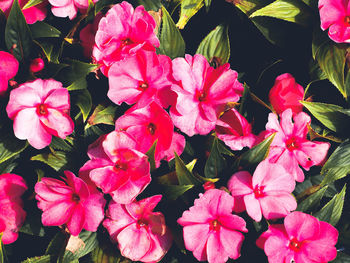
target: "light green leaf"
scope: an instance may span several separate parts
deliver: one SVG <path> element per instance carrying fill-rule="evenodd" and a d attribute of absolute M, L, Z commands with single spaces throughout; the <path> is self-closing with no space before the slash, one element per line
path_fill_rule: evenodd
<path fill-rule="evenodd" d="M 179 20 L 176 25 L 179 29 L 183 29 L 192 16 L 193 16 L 203 7 L 204 3 L 204 1 L 202 0 L 182 0 L 181 5 L 180 17 Z"/>
<path fill-rule="evenodd" d="M 29 25 L 32 35 L 32 36 L 34 39 L 38 38 L 57 37 L 55 38 L 61 37 L 61 33 L 59 30 L 52 26 L 46 23 L 41 21 L 37 21 L 37 22 L 31 25 Z"/>
<path fill-rule="evenodd" d="M 300 203 L 299 202 L 297 209 L 295 210 L 305 212 L 310 211 L 319 205 L 319 204 L 325 193 L 327 189 L 327 186 L 325 186 L 313 194 L 309 196 L 304 200 Z"/>
<path fill-rule="evenodd" d="M 179 156 L 175 153 L 175 166 L 176 174 L 178 179 L 179 185 L 201 185 L 201 181 L 192 174 L 188 169 L 184 163 Z"/>
<path fill-rule="evenodd" d="M 88 122 L 85 128 L 85 129 L 90 127 L 91 126 L 99 124 L 115 125 L 115 113 L 118 107 L 113 105 L 109 105 L 108 107 L 102 106 L 104 105 L 99 104 L 95 109 L 91 116 L 89 117 Z"/>
<path fill-rule="evenodd" d="M 23 6 L 22 10 L 23 8 L 23 10 L 34 6 L 39 4 L 43 2 L 45 0 L 30 0 Z"/>
<path fill-rule="evenodd" d="M 23 263 L 51 263 L 52 261 L 51 262 L 52 257 L 49 255 L 45 255 L 43 256 L 28 258 L 24 261 L 21 262 Z"/>
<path fill-rule="evenodd" d="M 64 253 L 63 263 L 69 263 L 82 257 L 94 250 L 98 245 L 97 236 L 97 232 L 83 231 L 79 234 L 79 239 L 83 242 L 79 248 L 73 253 L 70 251 L 66 250 L 65 254 Z M 70 245 L 68 240 L 68 245 L 66 248 Z"/>
<path fill-rule="evenodd" d="M 226 161 L 224 157 L 221 154 L 218 147 L 218 138 L 214 138 L 211 149 L 210 154 L 205 165 L 204 172 L 205 177 L 208 178 L 214 178 L 219 177 L 220 173 L 226 168 Z"/>
<path fill-rule="evenodd" d="M 157 139 L 152 145 L 148 151 L 147 150 L 146 154 L 148 158 L 148 160 L 150 164 L 150 170 L 153 171 L 156 169 L 155 154 L 156 147 L 157 143 Z"/>
<path fill-rule="evenodd" d="M 193 169 L 197 161 L 197 159 L 194 159 L 194 160 L 187 164 L 186 167 L 190 172 L 193 172 Z"/>
<path fill-rule="evenodd" d="M 68 152 L 72 151 L 73 149 L 72 145 L 65 140 L 55 136 L 53 136 L 52 139 L 51 144 L 48 146 L 56 150 L 60 150 Z"/>
<path fill-rule="evenodd" d="M 267 0 L 241 0 L 239 1 L 235 1 L 234 4 L 239 9 L 248 16 L 249 16 L 254 12 L 259 9 L 267 5 L 271 1 Z"/>
<path fill-rule="evenodd" d="M 53 154 L 54 153 L 44 153 L 33 156 L 30 160 L 35 161 L 39 161 L 44 163 L 48 165 L 54 169 L 54 170 L 59 171 L 63 170 L 66 168 L 68 161 L 67 153 L 61 151 L 57 151 Z"/>
<path fill-rule="evenodd" d="M 211 4 L 212 0 L 204 0 L 204 2 L 206 9 L 207 13 L 209 10 L 209 8 Z"/>

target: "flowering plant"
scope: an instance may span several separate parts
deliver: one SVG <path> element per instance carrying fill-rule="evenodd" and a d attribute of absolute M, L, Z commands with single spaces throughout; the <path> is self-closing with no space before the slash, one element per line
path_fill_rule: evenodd
<path fill-rule="evenodd" d="M 133 0 L 0 0 L 0 262 L 44 263 L 61 262 L 191 262 L 206 261 L 210 263 L 239 262 L 301 263 L 350 262 L 350 207 L 348 186 L 350 170 L 350 55 L 350 0 Z"/>

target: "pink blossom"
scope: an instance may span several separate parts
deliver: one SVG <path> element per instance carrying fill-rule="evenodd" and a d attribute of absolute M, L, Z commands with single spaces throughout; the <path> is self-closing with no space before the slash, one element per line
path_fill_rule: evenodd
<path fill-rule="evenodd" d="M 350 4 L 349 0 L 319 0 L 318 5 L 320 15 L 321 23 L 321 29 L 325 31 L 328 27 L 328 34 L 331 39 L 338 43 L 346 42 L 344 43 L 350 43 Z"/>
<path fill-rule="evenodd" d="M 336 258 L 337 252 L 335 245 L 337 243 L 338 235 L 338 231 L 330 224 L 319 220 L 313 216 L 300 212 L 293 212 L 285 217 L 284 224 L 270 225 L 268 230 L 261 235 L 257 241 L 257 245 L 264 250 L 270 263 L 282 263 L 286 262 L 305 263 L 328 262 Z"/>
<path fill-rule="evenodd" d="M 159 47 L 159 41 L 154 31 L 156 26 L 154 18 L 146 12 L 143 6 L 139 6 L 135 9 L 127 2 L 123 1 L 122 3 L 114 5 L 107 13 L 105 17 L 101 19 L 95 38 L 95 46 L 93 52 L 93 56 L 96 62 L 101 65 L 101 70 L 104 75 L 108 76 L 108 70 L 113 63 L 126 57 L 140 49 L 155 51 L 155 47 Z"/>
<path fill-rule="evenodd" d="M 59 226 L 65 224 L 72 235 L 77 236 L 83 228 L 89 231 L 97 231 L 97 229 L 104 217 L 104 207 L 106 202 L 103 197 L 103 194 L 96 189 L 89 185 L 69 171 L 65 171 L 64 173 L 66 177 L 65 182 L 56 179 L 43 177 L 35 186 L 36 198 L 38 201 L 38 207 L 43 210 L 42 219 L 43 226 Z"/>
<path fill-rule="evenodd" d="M 243 85 L 237 81 L 238 73 L 230 69 L 228 63 L 215 69 L 211 67 L 205 57 L 197 53 L 194 57 L 187 55 L 183 58 L 175 58 L 172 63 L 173 76 L 176 81 L 178 81 L 178 85 L 174 84 L 171 89 L 176 92 L 178 96 L 176 105 L 171 108 L 171 116 L 175 126 L 188 135 L 191 136 L 198 134 L 204 135 L 209 133 L 215 126 L 219 114 L 224 111 L 225 107 L 228 102 L 237 102 L 242 94 L 243 90 Z"/>
<path fill-rule="evenodd" d="M 15 57 L 9 53 L 2 51 L 0 51 L 0 95 L 4 94 L 6 91 L 8 87 L 8 81 L 16 75 L 18 70 L 19 64 Z"/>
<path fill-rule="evenodd" d="M 269 220 L 284 217 L 292 211 L 296 209 L 297 203 L 291 192 L 292 193 L 295 187 L 294 177 L 290 174 L 279 164 L 273 164 L 265 160 L 258 165 L 252 177 L 249 172 L 241 171 L 234 174 L 228 182 L 228 187 L 233 197 L 241 197 L 247 211 L 248 215 L 258 222 L 262 220 L 262 215 Z"/>
<path fill-rule="evenodd" d="M 125 59 L 115 62 L 111 67 L 108 74 L 109 80 L 109 86 L 108 97 L 115 103 L 119 105 L 123 102 L 125 102 L 130 105 L 136 103 L 135 107 L 140 108 L 144 107 L 154 101 L 165 107 L 167 103 L 161 103 L 163 102 L 161 94 L 168 91 L 170 97 L 172 92 L 170 89 L 171 83 L 170 77 L 171 59 L 164 55 L 158 55 L 152 51 L 139 50 L 135 55 L 127 57 Z"/>
<path fill-rule="evenodd" d="M 266 128 L 267 132 L 266 137 L 272 133 L 276 133 L 273 141 L 271 145 L 268 157 L 269 161 L 273 163 L 280 163 L 287 171 L 293 175 L 295 180 L 299 182 L 304 181 L 304 174 L 299 165 L 301 165 L 305 170 L 309 170 L 310 167 L 316 165 L 321 165 L 327 155 L 330 144 L 326 142 L 310 141 L 306 138 L 308 131 L 308 125 L 310 125 L 311 119 L 306 113 L 301 112 L 292 117 L 292 109 L 286 109 L 280 116 L 280 123 L 278 122 L 278 118 L 276 114 L 270 113 Z"/>
<path fill-rule="evenodd" d="M 91 58 L 92 54 L 92 52 L 95 42 L 95 35 L 97 31 L 99 22 L 103 16 L 103 15 L 100 11 L 95 17 L 92 23 L 87 24 L 80 32 L 79 36 L 80 42 L 83 48 L 84 57 Z"/>
<path fill-rule="evenodd" d="M 137 147 L 136 149 L 144 153 L 148 151 L 155 141 L 157 140 L 155 155 L 156 166 L 159 166 L 161 159 L 171 160 L 174 156 L 174 152 L 175 150 L 179 156 L 182 152 L 185 145 L 185 140 L 183 136 L 174 132 L 174 127 L 170 117 L 164 109 L 156 103 L 154 102 L 143 108 L 135 109 L 134 107 L 129 110 L 122 116 L 118 118 L 115 124 L 115 129 L 125 131 L 137 141 Z"/>
<path fill-rule="evenodd" d="M 31 8 L 22 9 L 23 14 L 28 24 L 33 24 L 38 21 L 42 21 L 46 18 L 47 12 L 46 6 L 48 1 L 44 0 L 43 2 L 37 5 L 30 7 Z M 0 2 L 0 8 L 5 14 L 7 17 L 9 14 L 14 0 L 3 0 L 1 1 Z M 23 8 L 29 1 L 30 0 L 18 0 L 20 7 Z"/>
<path fill-rule="evenodd" d="M 70 105 L 68 90 L 62 87 L 61 83 L 52 79 L 45 80 L 38 79 L 23 84 L 11 91 L 9 102 L 6 108 L 9 118 L 14 120 L 14 132 L 16 137 L 23 140 L 27 139 L 34 148 L 41 149 L 50 144 L 52 136 L 56 136 L 64 139 L 68 135 L 72 133 L 75 125 L 69 115 Z"/>
<path fill-rule="evenodd" d="M 82 12 L 83 14 L 88 9 L 89 5 L 89 1 L 87 0 L 48 0 L 51 5 L 51 10 L 54 15 L 58 17 L 66 17 L 68 16 L 70 20 L 74 19 L 76 17 L 78 10 Z M 94 3 L 98 2 L 98 0 L 92 0 L 93 4 Z"/>
<path fill-rule="evenodd" d="M 194 201 L 194 205 L 188 210 L 183 213 L 182 217 L 178 219 L 178 223 L 183 226 L 183 236 L 186 249 L 192 251 L 195 258 L 200 261 L 206 260 L 210 263 L 221 263 L 226 262 L 228 258 L 237 259 L 240 255 L 240 250 L 244 237 L 239 231 L 244 232 L 248 232 L 245 221 L 241 217 L 232 214 L 234 203 L 234 198 L 224 191 L 216 189 L 209 189 L 204 194 L 200 194 L 200 198 Z"/>
<path fill-rule="evenodd" d="M 241 115 L 240 115 L 238 111 L 233 108 L 223 113 L 225 114 L 220 116 L 216 123 L 215 130 L 217 137 L 223 141 L 228 146 L 233 150 L 240 150 L 244 147 L 248 147 L 251 148 L 254 144 L 256 140 L 256 135 L 252 134 L 252 130 L 251 126 L 245 118 Z"/>
<path fill-rule="evenodd" d="M 281 75 L 276 78 L 275 83 L 269 93 L 269 99 L 272 106 L 278 115 L 288 108 L 291 108 L 294 114 L 298 113 L 302 111 L 303 105 L 298 101 L 303 100 L 304 94 L 304 90 L 302 86 L 297 83 L 292 75 L 287 73 Z"/>
<path fill-rule="evenodd" d="M 31 61 L 30 66 L 29 68 L 31 72 L 35 73 L 39 72 L 44 69 L 45 64 L 44 60 L 41 58 L 36 58 Z"/>
<path fill-rule="evenodd" d="M 136 145 L 136 142 L 124 132 L 118 132 L 114 131 L 106 136 L 104 136 L 96 143 L 89 147 L 88 155 L 92 157 L 92 160 L 88 161 L 80 170 L 80 175 L 88 174 L 91 180 L 95 183 L 97 187 L 101 188 L 104 193 L 111 195 L 114 201 L 123 204 L 131 203 L 145 188 L 151 182 L 150 165 L 146 155 L 134 149 Z M 97 151 L 101 151 L 100 155 L 94 155 Z"/>
<path fill-rule="evenodd" d="M 23 209 L 23 204 L 21 196 L 27 189 L 26 184 L 22 177 L 15 174 L 1 174 L 0 177 L 0 233 L 3 233 L 1 241 L 5 244 L 12 243 L 16 241 L 18 237 L 18 231 L 24 222 L 25 221 L 26 213 Z"/>
<path fill-rule="evenodd" d="M 150 262 L 159 262 L 172 245 L 172 236 L 165 223 L 164 215 L 160 212 L 152 212 L 161 199 L 162 195 L 157 195 L 125 205 L 112 201 L 107 212 L 107 219 L 104 220 L 103 225 L 108 231 L 112 240 L 118 243 L 121 254 L 133 261 Z"/>

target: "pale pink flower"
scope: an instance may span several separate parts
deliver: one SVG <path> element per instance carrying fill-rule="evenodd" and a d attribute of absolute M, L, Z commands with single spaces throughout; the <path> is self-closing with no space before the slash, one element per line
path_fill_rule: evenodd
<path fill-rule="evenodd" d="M 161 159 L 171 160 L 174 156 L 174 152 L 175 150 L 179 156 L 181 154 L 185 146 L 185 140 L 183 136 L 174 132 L 174 127 L 171 119 L 167 112 L 155 102 L 150 103 L 147 107 L 135 109 L 134 107 L 129 110 L 122 116 L 117 119 L 115 125 L 115 129 L 125 131 L 134 138 L 137 143 L 136 149 L 144 153 L 148 151 L 157 139 L 157 143 L 155 153 L 155 157 L 156 165 L 159 166 Z"/>
<path fill-rule="evenodd" d="M 81 232 L 83 228 L 89 231 L 97 231 L 97 229 L 104 217 L 104 207 L 106 202 L 102 194 L 95 188 L 89 185 L 69 171 L 65 171 L 64 173 L 66 177 L 65 182 L 52 178 L 42 178 L 40 182 L 36 183 L 35 187 L 36 197 L 38 201 L 38 207 L 43 210 L 42 219 L 43 226 L 60 226 L 65 224 L 72 235 L 76 236 Z"/>
<path fill-rule="evenodd" d="M 41 149 L 50 144 L 52 135 L 64 139 L 68 135 L 72 133 L 75 125 L 69 115 L 70 107 L 69 94 L 67 89 L 63 88 L 61 83 L 52 79 L 45 80 L 38 79 L 23 84 L 11 91 L 9 101 L 6 108 L 9 118 L 14 120 L 14 132 L 16 137 L 23 140 L 27 139 L 34 148 Z"/>
<path fill-rule="evenodd" d="M 38 21 L 42 21 L 46 18 L 47 12 L 46 6 L 48 1 L 44 0 L 43 2 L 37 5 L 30 7 L 31 8 L 22 9 L 23 14 L 28 24 L 33 24 Z M 7 17 L 9 14 L 14 0 L 1 0 L 0 3 L 0 8 L 5 14 Z M 29 1 L 30 0 L 18 0 L 20 7 L 23 8 Z"/>
<path fill-rule="evenodd" d="M 349 0 L 319 0 L 318 5 L 320 15 L 321 23 L 321 29 L 325 31 L 328 27 L 328 34 L 330 38 L 334 41 L 338 43 L 350 43 L 350 4 Z"/>
<path fill-rule="evenodd" d="M 111 195 L 114 201 L 123 204 L 131 203 L 145 188 L 151 182 L 150 167 L 147 156 L 139 151 L 135 150 L 136 142 L 124 132 L 117 132 L 115 131 L 99 139 L 96 143 L 89 147 L 88 154 L 93 158 L 80 169 L 80 175 L 88 174 L 92 182 L 96 184 L 97 187 L 101 188 L 104 193 Z M 94 153 L 99 152 L 101 153 L 95 156 Z"/>
<path fill-rule="evenodd" d="M 223 113 L 225 114 L 220 116 L 216 123 L 215 130 L 217 137 L 233 150 L 240 150 L 244 147 L 248 147 L 251 148 L 254 144 L 256 140 L 256 136 L 252 132 L 251 124 L 236 110 L 233 108 Z"/>
<path fill-rule="evenodd" d="M 70 21 L 76 17 L 78 10 L 83 13 L 88 9 L 89 5 L 89 0 L 48 0 L 51 5 L 51 10 L 54 15 L 58 17 L 69 17 Z M 98 0 L 92 0 L 93 4 L 94 3 L 98 2 Z"/>
<path fill-rule="evenodd" d="M 103 221 L 103 225 L 108 231 L 112 240 L 118 243 L 121 254 L 133 261 L 150 262 L 156 262 L 160 261 L 170 248 L 172 243 L 172 237 L 168 228 L 165 224 L 165 220 L 163 214 L 160 212 L 152 212 L 162 198 L 161 194 L 138 201 L 124 205 L 112 201 L 106 214 L 108 218 Z"/>
<path fill-rule="evenodd" d="M 23 202 L 21 196 L 27 189 L 26 184 L 22 177 L 15 174 L 8 174 L 1 174 L 0 177 L 0 233 L 3 233 L 1 241 L 5 244 L 8 244 L 16 241 L 18 237 L 18 231 L 25 221 L 26 213 L 23 209 Z"/>
<path fill-rule="evenodd" d="M 152 51 L 139 50 L 135 55 L 126 57 L 125 59 L 115 62 L 111 67 L 108 74 L 109 80 L 109 90 L 107 96 L 115 103 L 119 105 L 124 102 L 130 105 L 136 103 L 135 107 L 140 108 L 145 107 L 153 101 L 155 101 L 164 107 L 168 106 L 163 101 L 161 95 L 166 92 L 171 93 L 170 87 L 172 83 L 170 78 L 171 60 L 170 58 L 164 55 L 158 55 Z"/>
<path fill-rule="evenodd" d="M 270 263 L 283 263 L 287 262 L 306 263 L 329 262 L 336 258 L 337 252 L 335 245 L 337 243 L 338 235 L 338 231 L 333 226 L 326 222 L 320 221 L 311 215 L 300 212 L 293 212 L 285 217 L 284 224 L 269 225 L 269 229 L 260 236 L 256 243 L 260 248 L 264 249 Z"/>
<path fill-rule="evenodd" d="M 9 53 L 8 52 L 0 51 L 0 95 L 4 94 L 6 91 L 8 87 L 8 81 L 16 75 L 18 70 L 19 64 L 15 57 Z"/>
<path fill-rule="evenodd" d="M 95 37 L 98 27 L 98 25 L 103 16 L 103 15 L 100 11 L 95 17 L 92 23 L 87 24 L 80 32 L 79 35 L 80 42 L 83 48 L 83 53 L 85 57 L 90 58 L 91 58 L 92 54 L 92 52 L 95 42 Z"/>
<path fill-rule="evenodd" d="M 312 166 L 322 164 L 327 155 L 330 144 L 326 142 L 310 141 L 306 138 L 308 131 L 308 125 L 310 125 L 311 119 L 306 113 L 302 112 L 298 113 L 293 117 L 292 109 L 286 109 L 280 116 L 280 124 L 278 121 L 278 117 L 276 114 L 270 113 L 266 127 L 267 132 L 266 137 L 273 133 L 276 133 L 272 143 L 271 144 L 268 158 L 270 162 L 281 164 L 287 171 L 293 175 L 295 180 L 299 182 L 304 181 L 304 174 L 299 165 L 303 167 L 306 171 Z"/>
<path fill-rule="evenodd" d="M 299 101 L 303 100 L 304 94 L 304 90 L 302 86 L 297 83 L 292 75 L 287 73 L 281 75 L 276 78 L 275 83 L 269 93 L 269 99 L 272 106 L 278 115 L 288 108 L 291 108 L 294 114 L 301 112 L 303 108 L 303 106 Z"/>
<path fill-rule="evenodd" d="M 262 215 L 269 220 L 284 217 L 297 208 L 297 203 L 292 193 L 295 187 L 295 182 L 294 177 L 290 174 L 279 164 L 273 164 L 265 160 L 258 165 L 253 175 L 246 171 L 241 171 L 233 174 L 228 183 L 228 187 L 233 197 L 240 197 L 244 204 L 247 212 L 249 216 L 258 222 L 262 220 Z"/>
<path fill-rule="evenodd" d="M 210 263 L 221 263 L 226 262 L 228 258 L 237 259 L 240 255 L 240 249 L 245 236 L 240 232 L 248 232 L 245 221 L 241 217 L 232 214 L 234 203 L 234 198 L 224 191 L 216 189 L 209 189 L 204 194 L 200 194 L 200 198 L 194 201 L 194 205 L 188 210 L 183 213 L 182 217 L 176 221 L 183 226 L 183 236 L 186 249 L 192 251 L 195 258 L 200 261 L 206 260 Z"/>
<path fill-rule="evenodd" d="M 219 114 L 225 110 L 225 107 L 228 102 L 237 102 L 242 94 L 243 90 L 243 85 L 236 80 L 238 75 L 236 71 L 230 69 L 228 63 L 215 69 L 211 67 L 205 57 L 197 53 L 195 56 L 186 55 L 185 58 L 175 58 L 172 62 L 173 77 L 179 83 L 172 85 L 172 90 L 176 92 L 178 96 L 176 105 L 172 106 L 170 112 L 174 125 L 189 136 L 197 134 L 205 135 L 214 129 Z"/>
<path fill-rule="evenodd" d="M 104 75 L 108 76 L 108 70 L 113 63 L 126 57 L 140 49 L 155 51 L 155 47 L 159 47 L 159 41 L 154 31 L 156 26 L 154 18 L 146 12 L 143 6 L 139 6 L 135 9 L 127 2 L 123 1 L 122 3 L 114 5 L 107 13 L 105 17 L 101 19 L 95 38 L 95 46 L 93 52 L 93 56 L 96 62 L 101 65 L 101 70 Z"/>

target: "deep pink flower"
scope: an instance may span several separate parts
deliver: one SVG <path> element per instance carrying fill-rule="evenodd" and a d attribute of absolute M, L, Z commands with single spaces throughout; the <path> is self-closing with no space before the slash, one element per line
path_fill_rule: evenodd
<path fill-rule="evenodd" d="M 253 175 L 246 171 L 241 171 L 234 174 L 232 176 L 228 183 L 228 187 L 233 197 L 240 197 L 246 208 L 248 215 L 258 222 L 261 221 L 262 215 L 269 220 L 284 217 L 292 211 L 296 209 L 297 203 L 292 193 L 295 187 L 294 177 L 290 174 L 279 164 L 272 164 L 267 159 L 258 165 Z"/>
<path fill-rule="evenodd" d="M 115 129 L 125 131 L 137 141 L 137 147 L 136 149 L 144 153 L 148 151 L 155 141 L 157 140 L 155 155 L 155 160 L 158 167 L 160 163 L 160 160 L 164 159 L 169 160 L 174 158 L 174 152 L 175 150 L 179 156 L 182 152 L 185 145 L 185 140 L 183 136 L 174 132 L 174 127 L 170 117 L 164 109 L 156 103 L 154 102 L 143 108 L 135 109 L 134 107 L 129 110 L 122 116 L 117 119 L 115 125 Z"/>
<path fill-rule="evenodd" d="M 76 17 L 78 10 L 84 13 L 88 8 L 89 4 L 89 0 L 48 0 L 51 5 L 51 10 L 54 15 L 58 17 L 66 17 L 68 16 L 70 20 L 74 19 Z M 98 0 L 92 0 L 94 4 L 95 3 L 99 1 Z"/>
<path fill-rule="evenodd" d="M 65 171 L 65 182 L 56 179 L 43 177 L 35 186 L 36 198 L 38 201 L 38 207 L 43 210 L 42 219 L 43 226 L 59 226 L 65 224 L 72 235 L 77 236 L 83 228 L 89 231 L 97 231 L 97 229 L 104 217 L 104 207 L 106 202 L 102 194 L 97 189 L 87 185 L 82 179 L 77 177 L 69 171 Z"/>
<path fill-rule="evenodd" d="M 18 236 L 18 231 L 24 222 L 25 221 L 26 213 L 23 209 L 23 204 L 21 196 L 27 189 L 26 184 L 22 177 L 15 174 L 1 174 L 0 177 L 0 231 L 3 235 L 2 237 L 2 241 L 5 245 L 13 242 L 17 240 Z"/>
<path fill-rule="evenodd" d="M 252 130 L 251 126 L 245 118 L 236 110 L 233 108 L 223 113 L 224 114 L 220 116 L 216 123 L 215 130 L 217 137 L 223 141 L 228 146 L 233 150 L 240 150 L 244 147 L 248 147 L 251 148 L 254 144 L 256 140 L 256 135 L 252 134 Z"/>
<path fill-rule="evenodd" d="M 30 8 L 22 9 L 23 14 L 28 24 L 33 24 L 38 21 L 43 21 L 46 17 L 47 13 L 46 4 L 47 6 L 47 1 L 43 1 L 43 2 Z M 0 8 L 5 14 L 7 17 L 9 14 L 14 0 L 1 0 L 0 3 Z M 18 0 L 19 2 L 20 7 L 23 8 L 28 1 L 29 3 L 29 0 Z"/>
<path fill-rule="evenodd" d="M 300 212 L 293 212 L 285 217 L 284 224 L 270 225 L 268 230 L 261 235 L 257 241 L 257 245 L 264 250 L 270 263 L 283 263 L 287 262 L 306 263 L 329 262 L 336 258 L 337 252 L 335 245 L 337 243 L 338 235 L 338 231 L 330 224 L 319 220 L 311 215 Z"/>
<path fill-rule="evenodd" d="M 200 194 L 200 198 L 194 201 L 194 205 L 188 210 L 183 213 L 182 217 L 178 219 L 178 223 L 183 226 L 183 236 L 186 249 L 192 251 L 195 258 L 200 261 L 206 260 L 210 263 L 221 263 L 226 262 L 228 258 L 237 259 L 240 255 L 240 250 L 244 237 L 239 231 L 244 232 L 248 232 L 245 221 L 241 217 L 232 214 L 234 203 L 234 198 L 224 191 L 216 189 L 209 189 L 204 194 Z"/>
<path fill-rule="evenodd" d="M 31 72 L 35 73 L 39 72 L 44 69 L 45 64 L 44 60 L 41 58 L 37 58 L 32 60 L 29 68 Z"/>
<path fill-rule="evenodd" d="M 138 50 L 142 48 L 148 50 L 155 51 L 155 47 L 159 47 L 159 41 L 154 31 L 156 26 L 154 18 L 146 12 L 143 6 L 139 6 L 135 9 L 127 2 L 123 1 L 122 3 L 114 5 L 107 13 L 105 17 L 101 19 L 95 38 L 95 46 L 93 52 L 93 56 L 96 62 L 101 65 L 101 70 L 104 75 L 108 76 L 109 67 L 115 62 L 135 53 Z"/>
<path fill-rule="evenodd" d="M 161 95 L 165 92 L 168 92 L 170 97 L 172 92 L 170 89 L 172 83 L 170 77 L 171 59 L 164 55 L 158 55 L 152 51 L 139 50 L 135 55 L 127 57 L 125 59 L 115 62 L 111 67 L 108 74 L 109 80 L 109 86 L 108 97 L 115 103 L 119 105 L 123 102 L 125 102 L 130 105 L 136 103 L 135 107 L 140 108 L 145 107 L 153 101 L 155 101 L 164 107 L 167 107 L 166 103 L 163 103 Z"/>
<path fill-rule="evenodd" d="M 225 109 L 225 105 L 229 102 L 237 102 L 242 94 L 243 90 L 243 85 L 237 81 L 238 73 L 230 69 L 228 63 L 215 69 L 211 67 L 205 57 L 197 53 L 195 56 L 186 55 L 185 58 L 175 58 L 172 63 L 173 77 L 179 83 L 172 86 L 172 90 L 176 92 L 178 96 L 176 105 L 171 108 L 171 116 L 175 126 L 188 135 L 191 136 L 198 134 L 204 135 L 209 133 L 215 126 L 219 114 Z"/>
<path fill-rule="evenodd" d="M 98 25 L 103 15 L 100 11 L 95 17 L 92 23 L 87 24 L 80 32 L 79 36 L 80 42 L 83 48 L 84 57 L 91 58 L 92 54 L 92 52 L 95 42 L 95 37 L 98 27 Z"/>
<path fill-rule="evenodd" d="M 304 174 L 299 165 L 303 167 L 305 170 L 309 170 L 310 167 L 316 165 L 320 165 L 326 157 L 330 144 L 326 142 L 309 141 L 306 137 L 308 132 L 308 125 L 310 125 L 311 119 L 306 113 L 300 112 L 293 117 L 292 110 L 287 108 L 280 116 L 280 123 L 278 122 L 278 118 L 276 114 L 270 113 L 266 128 L 267 132 L 266 137 L 275 132 L 276 134 L 271 145 L 268 157 L 269 161 L 273 163 L 280 163 L 287 171 L 293 175 L 296 181 L 300 182 L 304 181 Z"/>
<path fill-rule="evenodd" d="M 304 94 L 304 90 L 302 86 L 297 83 L 292 75 L 287 73 L 281 75 L 276 78 L 275 83 L 269 93 L 269 99 L 272 106 L 278 115 L 288 108 L 291 108 L 294 114 L 298 113 L 302 111 L 303 105 L 298 101 L 303 100 Z"/>
<path fill-rule="evenodd" d="M 111 195 L 114 201 L 123 204 L 131 203 L 145 188 L 151 182 L 150 167 L 147 156 L 139 151 L 135 150 L 136 142 L 124 132 L 118 132 L 114 131 L 98 140 L 98 142 L 90 147 L 88 153 L 93 159 L 89 161 L 80 169 L 80 175 L 88 174 L 91 180 L 95 183 L 97 187 L 101 188 L 104 193 Z M 94 154 L 99 151 L 102 152 L 98 155 Z"/>
<path fill-rule="evenodd" d="M 32 146 L 38 149 L 41 149 L 50 144 L 52 135 L 63 138 L 72 133 L 75 125 L 69 115 L 70 105 L 68 90 L 62 87 L 61 83 L 52 79 L 44 80 L 38 79 L 23 84 L 11 91 L 9 103 L 6 108 L 9 118 L 14 120 L 14 132 L 16 137 L 23 140 L 27 139 Z"/>
<path fill-rule="evenodd" d="M 118 243 L 121 254 L 133 261 L 150 262 L 158 262 L 164 256 L 171 246 L 172 242 L 172 236 L 165 223 L 164 215 L 160 212 L 153 212 L 153 210 L 162 198 L 162 195 L 156 195 L 139 201 L 124 205 L 112 201 L 107 212 L 107 219 L 103 220 L 103 225 L 108 231 L 112 240 Z"/>
<path fill-rule="evenodd" d="M 350 4 L 349 0 L 319 0 L 318 5 L 320 15 L 321 23 L 321 29 L 325 30 L 329 27 L 328 33 L 329 37 L 334 41 L 338 43 L 346 42 L 344 43 L 350 43 Z"/>
<path fill-rule="evenodd" d="M 0 95 L 1 95 L 6 92 L 6 91 L 8 87 L 8 81 L 16 75 L 18 70 L 19 64 L 15 57 L 9 53 L 2 51 L 0 51 Z"/>

